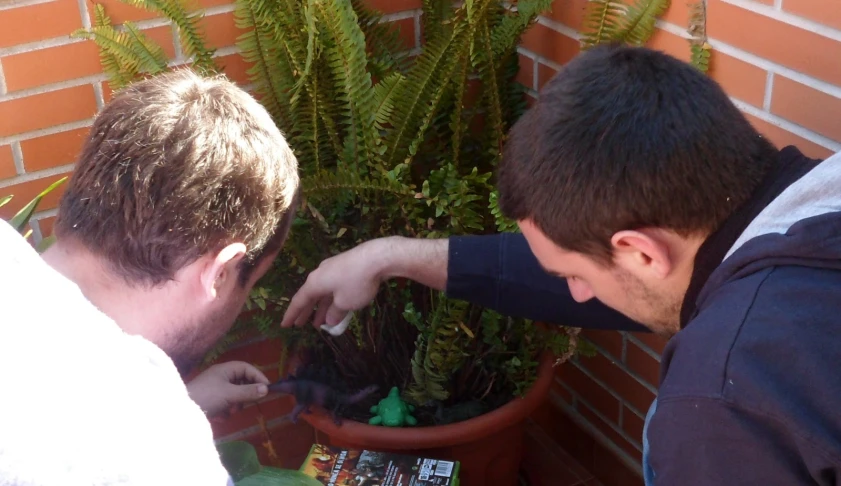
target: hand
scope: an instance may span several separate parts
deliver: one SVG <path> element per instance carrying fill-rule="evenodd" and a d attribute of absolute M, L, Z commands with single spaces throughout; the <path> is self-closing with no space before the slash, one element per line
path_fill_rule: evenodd
<path fill-rule="evenodd" d="M 319 327 L 325 323 L 329 326 L 334 326 L 344 319 L 348 312 L 363 308 L 374 299 L 381 283 L 388 276 L 382 274 L 384 255 L 388 245 L 387 238 L 372 240 L 361 244 L 352 249 L 322 261 L 318 268 L 309 274 L 305 283 L 292 298 L 281 322 L 281 327 L 298 326 L 304 325 L 310 318 L 317 304 L 313 325 Z"/>
<path fill-rule="evenodd" d="M 202 409 L 209 416 L 214 416 L 227 410 L 233 406 L 244 402 L 255 401 L 267 395 L 269 380 L 258 369 L 247 363 L 239 361 L 232 361 L 211 366 L 187 384 L 188 394 Z"/>

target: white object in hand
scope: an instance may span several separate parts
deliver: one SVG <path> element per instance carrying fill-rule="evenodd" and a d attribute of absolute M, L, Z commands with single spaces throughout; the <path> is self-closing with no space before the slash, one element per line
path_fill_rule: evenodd
<path fill-rule="evenodd" d="M 320 328 L 328 333 L 333 336 L 338 336 L 344 333 L 350 323 L 351 319 L 353 315 L 353 312 L 349 312 L 342 321 L 334 326 L 328 326 L 326 323 L 321 325 Z"/>

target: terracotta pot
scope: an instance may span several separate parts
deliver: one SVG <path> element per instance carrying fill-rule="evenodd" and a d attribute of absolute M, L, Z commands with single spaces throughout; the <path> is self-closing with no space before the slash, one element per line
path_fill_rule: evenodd
<path fill-rule="evenodd" d="M 340 426 L 335 425 L 330 415 L 318 408 L 312 408 L 312 414 L 302 414 L 301 418 L 316 428 L 316 439 L 318 443 L 342 447 L 367 449 L 385 452 L 401 452 L 441 459 L 461 461 L 460 482 L 461 486 L 516 486 L 523 450 L 524 421 L 546 398 L 553 379 L 552 356 L 546 355 L 541 360 L 538 370 L 538 376 L 533 386 L 524 397 L 514 399 L 504 406 L 484 415 L 458 423 L 439 426 L 394 428 L 370 425 L 358 422 L 345 420 Z"/>

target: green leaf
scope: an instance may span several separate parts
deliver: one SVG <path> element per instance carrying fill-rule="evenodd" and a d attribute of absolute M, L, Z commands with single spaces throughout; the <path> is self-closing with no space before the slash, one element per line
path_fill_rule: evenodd
<path fill-rule="evenodd" d="M 25 206 L 15 214 L 9 222 L 11 226 L 19 232 L 27 225 L 32 215 L 35 211 L 43 198 L 51 192 L 58 186 L 67 180 L 67 177 L 63 177 L 49 186 L 34 198 Z"/>

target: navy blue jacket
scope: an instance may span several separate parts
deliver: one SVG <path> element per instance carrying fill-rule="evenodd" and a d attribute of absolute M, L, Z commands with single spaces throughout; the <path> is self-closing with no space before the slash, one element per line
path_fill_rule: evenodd
<path fill-rule="evenodd" d="M 809 159 L 791 146 L 780 151 L 777 166 L 747 204 L 728 219 L 700 248 L 681 314 L 682 329 L 669 342 L 661 358 L 661 376 L 656 408 L 645 426 L 649 447 L 645 460 L 649 483 L 660 485 L 834 485 L 841 482 L 841 214 L 841 153 L 823 162 Z M 520 234 L 499 235 L 451 238 L 447 290 L 450 296 L 476 302 L 508 314 L 577 327 L 639 331 L 641 326 L 595 301 L 577 305 L 563 280 L 544 273 Z"/>

